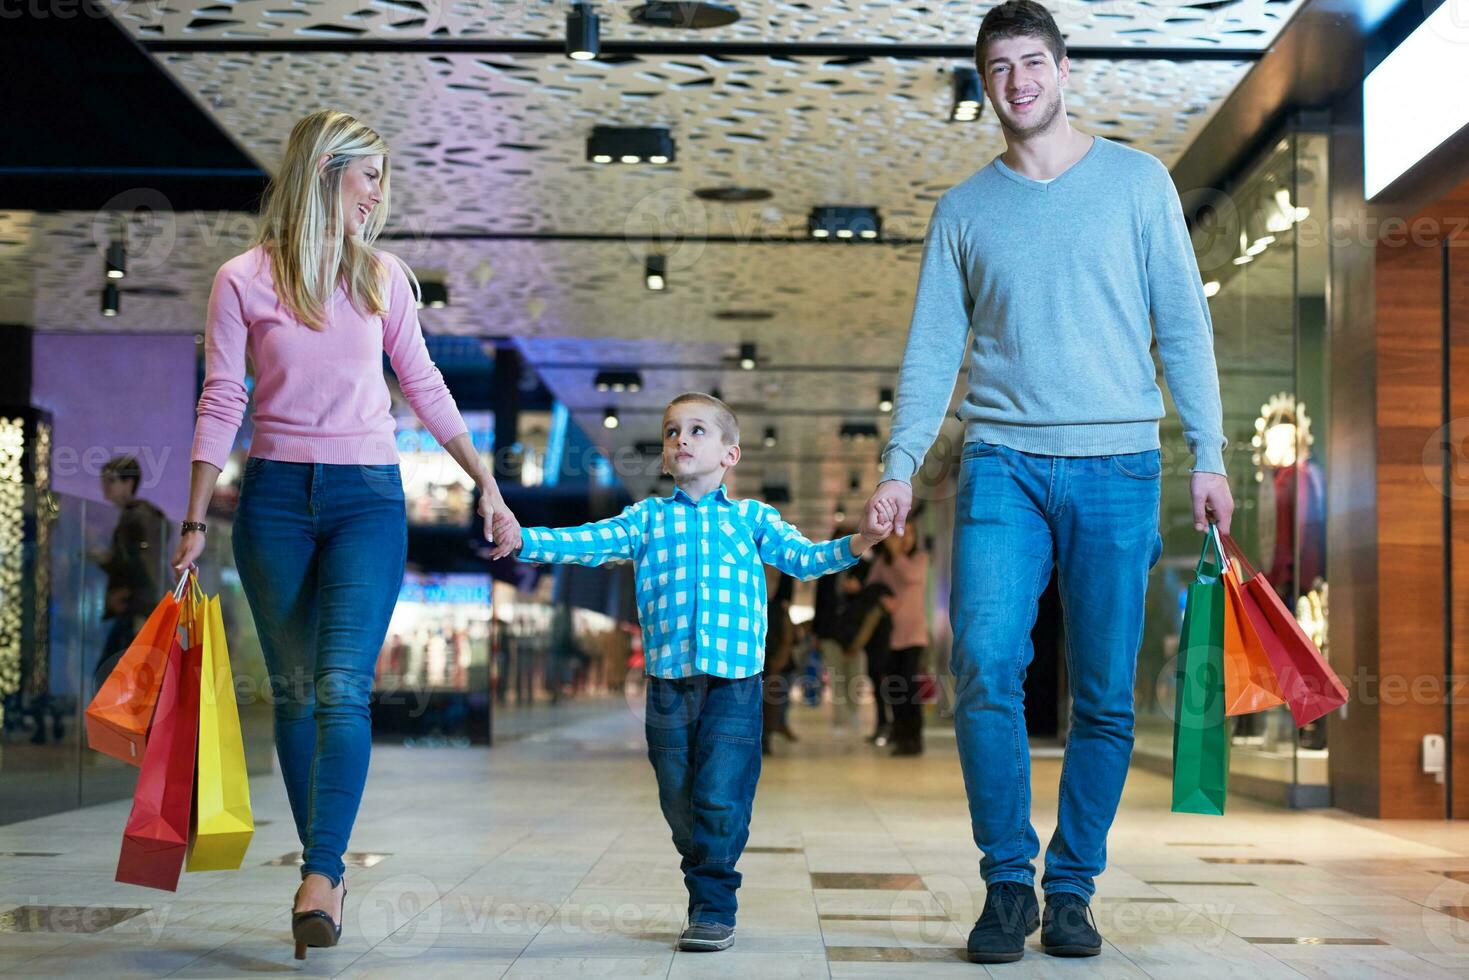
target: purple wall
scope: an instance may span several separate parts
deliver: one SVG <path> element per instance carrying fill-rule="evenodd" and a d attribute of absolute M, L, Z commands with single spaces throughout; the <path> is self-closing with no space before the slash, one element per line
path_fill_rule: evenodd
<path fill-rule="evenodd" d="M 100 468 L 111 456 L 129 454 L 138 458 L 142 471 L 139 495 L 154 502 L 172 519 L 180 519 L 186 509 L 196 394 L 196 347 L 194 335 L 69 334 L 37 332 L 33 341 L 33 403 L 52 413 L 55 422 L 51 485 L 59 493 L 101 501 Z"/>

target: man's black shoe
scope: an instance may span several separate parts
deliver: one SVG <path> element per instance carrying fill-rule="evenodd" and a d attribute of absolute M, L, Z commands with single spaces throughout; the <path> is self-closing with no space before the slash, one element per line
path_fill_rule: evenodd
<path fill-rule="evenodd" d="M 1045 952 L 1052 956 L 1075 957 L 1094 956 L 1100 954 L 1102 941 L 1086 899 L 1072 893 L 1058 893 L 1047 897 L 1042 932 L 1042 944 Z"/>
<path fill-rule="evenodd" d="M 1024 953 L 1026 937 L 1040 927 L 1039 906 L 1033 886 L 1011 881 L 1002 881 L 989 886 L 983 911 L 969 935 L 967 947 L 968 960 L 975 963 L 995 963 L 1012 962 L 1021 959 Z"/>

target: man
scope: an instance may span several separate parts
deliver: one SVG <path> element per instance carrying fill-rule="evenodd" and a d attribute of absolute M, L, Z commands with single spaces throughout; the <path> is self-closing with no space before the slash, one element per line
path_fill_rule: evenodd
<path fill-rule="evenodd" d="M 988 896 L 967 944 L 970 960 L 987 963 L 1019 960 L 1028 934 L 1040 926 L 1044 950 L 1055 955 L 1096 955 L 1102 944 L 1088 909 L 1129 764 L 1133 738 L 1133 685 L 1148 572 L 1160 556 L 1158 420 L 1165 414 L 1149 346 L 1154 336 L 1195 463 L 1190 481 L 1196 528 L 1229 527 L 1233 504 L 1224 473 L 1221 412 L 1209 314 L 1179 202 L 1165 167 L 1149 155 L 1076 131 L 1068 122 L 1063 95 L 1071 68 L 1052 16 L 1034 0 L 1012 0 L 987 12 L 977 36 L 976 62 L 1007 142 L 1004 154 L 942 196 L 929 228 L 883 477 L 868 507 L 896 511 L 899 534 L 912 501 L 911 479 L 937 434 L 957 365 L 969 348 L 967 394 L 959 413 L 967 427 L 957 495 L 951 610 L 958 746 Z M 1039 843 L 1030 821 L 1030 770 L 1021 694 L 1037 601 L 1055 565 L 1066 615 L 1072 720 L 1060 786 L 1058 824 L 1046 855 L 1044 924 L 1033 886 Z"/>
<path fill-rule="evenodd" d="M 97 689 L 101 687 L 160 598 L 161 592 L 156 577 L 168 544 L 167 519 L 155 505 L 137 496 L 142 470 L 135 458 L 123 456 L 111 459 L 102 467 L 101 480 L 103 495 L 119 512 L 110 547 L 96 551 L 91 555 L 107 575 L 103 619 L 110 621 L 94 680 Z"/>

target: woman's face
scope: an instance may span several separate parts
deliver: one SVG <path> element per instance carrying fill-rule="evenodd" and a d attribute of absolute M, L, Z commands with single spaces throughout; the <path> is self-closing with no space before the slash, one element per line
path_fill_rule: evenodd
<path fill-rule="evenodd" d="M 348 235 L 354 237 L 360 236 L 372 212 L 382 202 L 382 187 L 383 159 L 381 155 L 354 157 L 343 172 L 341 180 L 341 198 L 344 227 Z"/>

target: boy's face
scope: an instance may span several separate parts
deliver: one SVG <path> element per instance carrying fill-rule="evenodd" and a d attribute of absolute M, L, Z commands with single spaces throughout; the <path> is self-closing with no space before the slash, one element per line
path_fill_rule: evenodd
<path fill-rule="evenodd" d="M 696 402 L 685 402 L 670 407 L 665 413 L 663 421 L 663 470 L 672 476 L 676 482 L 722 472 L 736 464 L 740 456 L 739 446 L 725 443 L 725 437 L 717 422 L 712 406 Z"/>

